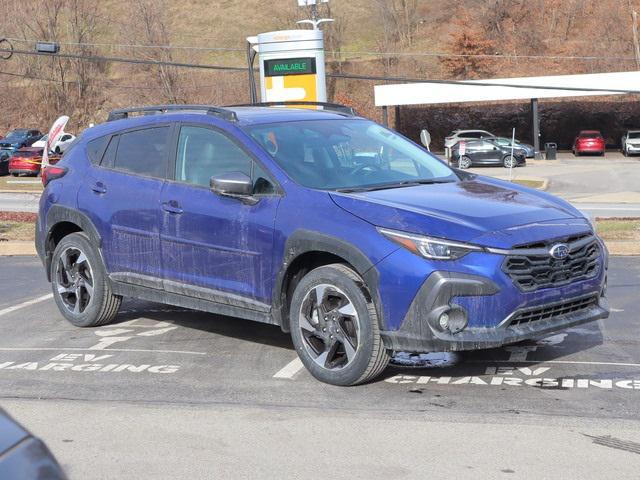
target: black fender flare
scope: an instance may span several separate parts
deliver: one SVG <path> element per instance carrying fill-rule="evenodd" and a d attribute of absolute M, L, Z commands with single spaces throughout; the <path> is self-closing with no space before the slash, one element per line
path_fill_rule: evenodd
<path fill-rule="evenodd" d="M 45 226 L 44 230 L 45 234 L 43 239 L 39 240 L 40 244 L 38 248 L 42 253 L 48 280 L 50 281 L 51 258 L 54 250 L 50 248 L 51 242 L 51 234 L 55 226 L 64 222 L 73 224 L 80 228 L 89 238 L 101 254 L 102 238 L 92 221 L 87 215 L 77 210 L 60 205 L 54 205 L 47 211 Z"/>
<path fill-rule="evenodd" d="M 286 302 L 287 292 L 285 286 L 285 280 L 290 267 L 298 257 L 310 252 L 328 253 L 340 257 L 350 264 L 365 282 L 365 287 L 376 307 L 381 329 L 384 323 L 380 300 L 378 292 L 378 272 L 371 260 L 352 244 L 340 238 L 308 230 L 300 229 L 289 236 L 285 244 L 284 253 L 281 266 L 275 279 L 272 295 L 272 316 L 276 323 L 280 325 L 283 331 L 288 332 L 289 328 L 288 314 Z"/>

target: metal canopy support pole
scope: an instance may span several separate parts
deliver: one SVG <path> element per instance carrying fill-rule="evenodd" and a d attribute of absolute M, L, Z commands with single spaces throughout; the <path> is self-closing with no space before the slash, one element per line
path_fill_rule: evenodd
<path fill-rule="evenodd" d="M 532 135 L 533 144 L 535 152 L 535 158 L 541 158 L 540 147 L 540 122 L 538 106 L 538 99 L 534 97 L 531 101 L 531 113 Z"/>
<path fill-rule="evenodd" d="M 388 126 L 388 108 L 387 106 L 383 106 L 382 109 L 382 118 L 383 124 L 384 126 Z"/>

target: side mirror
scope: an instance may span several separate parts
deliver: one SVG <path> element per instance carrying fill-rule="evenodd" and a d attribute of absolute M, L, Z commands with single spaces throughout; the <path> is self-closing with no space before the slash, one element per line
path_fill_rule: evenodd
<path fill-rule="evenodd" d="M 231 172 L 215 176 L 210 178 L 210 187 L 213 192 L 220 195 L 240 197 L 250 197 L 253 192 L 253 184 L 249 176 L 241 172 Z"/>

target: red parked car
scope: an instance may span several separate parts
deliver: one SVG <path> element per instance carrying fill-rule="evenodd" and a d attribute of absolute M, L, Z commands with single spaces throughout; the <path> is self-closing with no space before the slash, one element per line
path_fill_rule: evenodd
<path fill-rule="evenodd" d="M 27 147 L 23 147 L 14 153 L 9 162 L 9 173 L 14 176 L 23 175 L 30 175 L 37 176 L 40 172 L 43 152 L 43 148 Z M 50 155 L 49 160 L 49 164 L 55 164 L 60 159 L 60 155 Z"/>
<path fill-rule="evenodd" d="M 595 153 L 599 155 L 604 155 L 605 151 L 605 141 L 600 131 L 592 130 L 582 130 L 575 139 L 572 150 L 575 156 L 577 156 L 586 153 Z"/>

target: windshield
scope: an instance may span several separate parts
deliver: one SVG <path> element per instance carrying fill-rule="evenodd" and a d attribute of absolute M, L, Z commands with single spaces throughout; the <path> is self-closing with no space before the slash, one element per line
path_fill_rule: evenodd
<path fill-rule="evenodd" d="M 640 138 L 640 132 L 629 132 L 628 134 L 628 138 L 632 139 L 636 139 Z"/>
<path fill-rule="evenodd" d="M 277 123 L 246 127 L 247 131 L 295 181 L 306 187 L 331 190 L 359 189 L 373 187 L 389 187 L 419 183 L 453 181 L 457 179 L 453 171 L 435 157 L 397 134 L 373 122 L 365 120 L 315 120 L 309 121 Z"/>
<path fill-rule="evenodd" d="M 7 135 L 4 140 L 10 142 L 14 142 L 23 140 L 27 136 L 27 132 L 25 131 L 14 131 L 16 130 L 12 131 L 8 134 Z"/>

